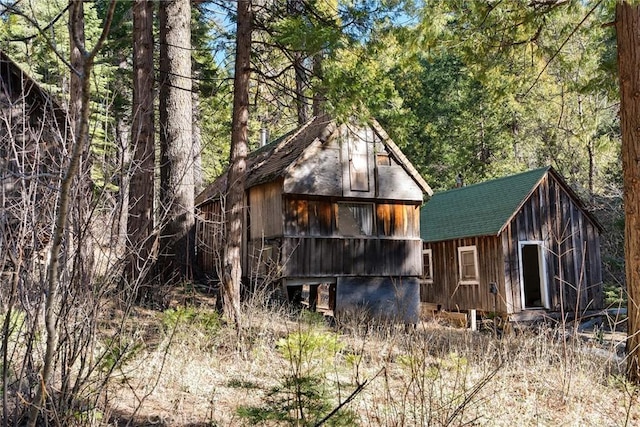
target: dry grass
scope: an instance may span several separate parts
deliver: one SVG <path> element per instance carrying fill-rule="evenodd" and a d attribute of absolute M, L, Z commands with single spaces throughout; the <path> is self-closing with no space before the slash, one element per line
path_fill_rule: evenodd
<path fill-rule="evenodd" d="M 280 340 L 297 332 L 334 336 L 340 344 L 328 363 L 302 362 L 327 393 L 326 399 L 334 408 L 356 390 L 354 398 L 338 412 L 351 411 L 360 425 L 405 426 L 428 425 L 468 425 L 507 426 L 520 425 L 607 426 L 640 425 L 639 394 L 621 379 L 619 366 L 600 336 L 562 340 L 558 330 L 542 329 L 494 339 L 492 334 L 451 328 L 434 322 L 427 322 L 410 331 L 388 325 L 364 325 L 355 318 L 331 327 L 314 317 L 289 313 L 286 309 L 267 309 L 261 304 L 247 308 L 244 330 L 239 334 L 224 324 L 204 330 L 199 329 L 199 320 L 185 317 L 167 326 L 167 315 L 159 312 L 145 312 L 145 322 L 138 322 L 135 334 L 141 345 L 112 383 L 108 396 L 110 424 L 217 426 L 252 425 L 252 421 L 239 415 L 239 408 L 266 408 L 273 399 L 271 392 L 293 374 L 297 365 L 285 357 Z M 290 425 L 291 421 L 264 420 L 263 425 Z M 211 314 L 211 309 L 202 306 L 193 312 Z"/>

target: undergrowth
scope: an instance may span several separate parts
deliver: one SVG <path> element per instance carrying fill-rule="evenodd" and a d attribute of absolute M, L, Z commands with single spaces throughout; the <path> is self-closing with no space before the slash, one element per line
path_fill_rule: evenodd
<path fill-rule="evenodd" d="M 638 389 L 623 380 L 624 367 L 615 355 L 611 337 L 566 335 L 569 328 L 555 325 L 526 329 L 497 338 L 490 332 L 473 332 L 426 321 L 411 329 L 389 323 L 362 323 L 362 316 L 342 320 L 337 327 L 315 313 L 297 312 L 258 304 L 244 308 L 251 311 L 241 332 L 222 322 L 217 312 L 206 306 L 175 307 L 147 318 L 146 331 L 156 331 L 158 338 L 126 341 L 110 346 L 118 363 L 119 382 L 110 387 L 102 417 L 92 417 L 93 425 L 111 425 L 124 419 L 131 425 L 210 425 L 223 426 L 254 425 L 277 426 L 347 425 L 352 426 L 449 426 L 472 425 L 495 426 L 528 425 L 640 425 Z"/>

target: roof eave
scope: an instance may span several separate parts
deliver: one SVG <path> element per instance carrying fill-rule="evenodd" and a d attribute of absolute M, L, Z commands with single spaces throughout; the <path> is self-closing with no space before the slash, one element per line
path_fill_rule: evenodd
<path fill-rule="evenodd" d="M 422 239 L 423 243 L 435 243 L 446 242 L 454 240 L 466 239 L 471 238 L 499 237 L 501 233 L 493 234 L 495 233 L 490 233 L 488 234 L 477 234 L 457 236 L 448 238 L 430 240 L 428 239 Z"/>

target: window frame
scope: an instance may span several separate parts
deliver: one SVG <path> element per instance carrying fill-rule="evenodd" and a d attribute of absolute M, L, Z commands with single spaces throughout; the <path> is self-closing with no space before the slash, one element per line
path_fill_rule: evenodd
<path fill-rule="evenodd" d="M 423 259 L 422 278 L 425 282 L 430 283 L 434 282 L 433 281 L 433 250 L 431 249 L 423 249 L 422 254 Z M 425 274 L 425 268 L 424 264 L 425 254 L 428 258 L 429 262 L 429 269 L 428 274 Z"/>
<path fill-rule="evenodd" d="M 474 245 L 470 245 L 468 246 L 461 246 L 457 248 L 458 256 L 458 266 L 459 284 L 466 285 L 470 285 L 479 284 L 479 267 L 477 251 L 477 247 Z M 475 275 L 473 279 L 468 279 L 463 278 L 463 254 L 469 252 L 473 252 L 474 268 Z"/>
<path fill-rule="evenodd" d="M 376 208 L 376 203 L 368 202 L 338 201 L 337 205 L 336 228 L 339 234 L 346 237 L 354 238 L 375 237 L 377 233 Z M 371 222 L 371 229 L 369 233 L 364 232 L 351 234 L 345 232 L 345 231 L 341 226 L 341 210 L 346 209 L 348 210 L 350 206 L 358 206 L 367 207 L 370 214 Z M 362 224 L 358 223 L 356 216 L 355 217 L 351 211 L 349 214 L 357 226 L 362 232 Z"/>

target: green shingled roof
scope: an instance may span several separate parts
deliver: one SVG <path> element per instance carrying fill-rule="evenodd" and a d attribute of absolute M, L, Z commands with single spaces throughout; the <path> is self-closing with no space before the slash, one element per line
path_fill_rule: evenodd
<path fill-rule="evenodd" d="M 466 237 L 497 235 L 531 193 L 551 167 L 545 167 L 514 175 L 434 194 L 421 210 L 421 238 L 425 241 L 440 241 Z"/>

